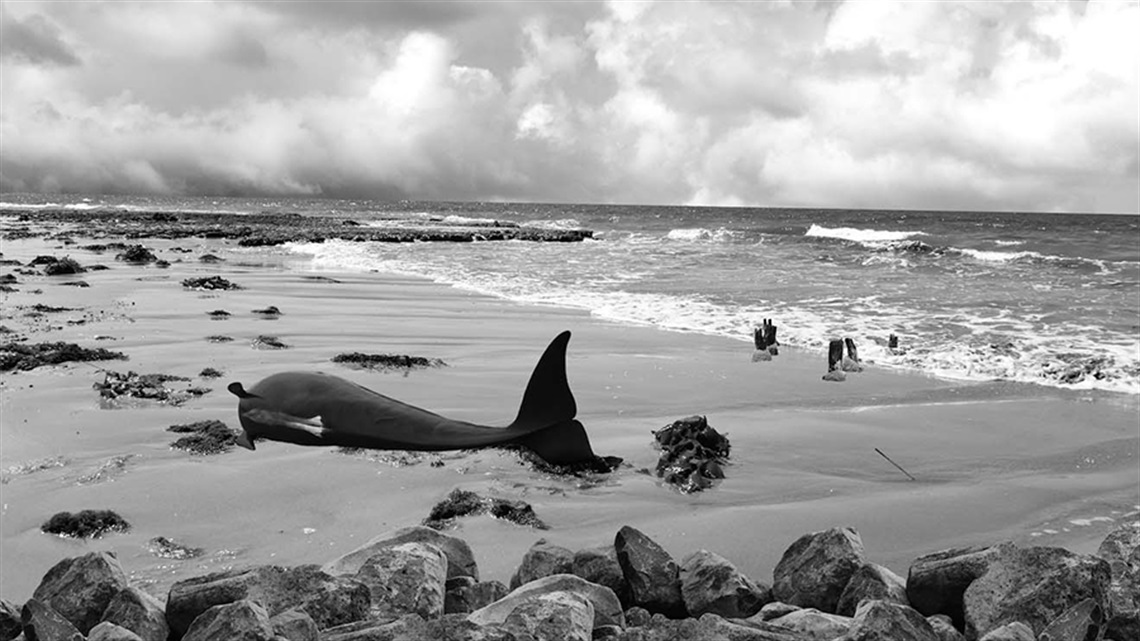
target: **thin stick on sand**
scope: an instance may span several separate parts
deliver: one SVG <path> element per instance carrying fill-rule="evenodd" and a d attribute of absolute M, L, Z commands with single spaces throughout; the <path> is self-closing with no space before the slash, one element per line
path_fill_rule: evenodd
<path fill-rule="evenodd" d="M 874 448 L 876 452 L 893 465 L 902 472 L 912 481 L 916 481 L 916 478 L 913 476 L 902 467 L 894 461 L 879 449 L 878 448 Z"/>

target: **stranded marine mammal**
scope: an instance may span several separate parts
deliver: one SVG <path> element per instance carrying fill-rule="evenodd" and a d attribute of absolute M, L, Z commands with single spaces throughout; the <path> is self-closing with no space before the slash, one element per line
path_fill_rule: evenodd
<path fill-rule="evenodd" d="M 503 429 L 454 420 L 385 396 L 334 375 L 309 372 L 288 372 L 271 375 L 247 390 L 238 382 L 231 383 L 227 389 L 240 398 L 238 412 L 243 431 L 237 442 L 252 451 L 258 438 L 307 445 L 436 451 L 520 444 L 550 463 L 559 465 L 594 464 L 600 460 L 593 452 L 583 425 L 575 419 L 577 408 L 566 377 L 565 354 L 571 332 L 565 331 L 552 340 L 532 373 L 515 421 Z"/>

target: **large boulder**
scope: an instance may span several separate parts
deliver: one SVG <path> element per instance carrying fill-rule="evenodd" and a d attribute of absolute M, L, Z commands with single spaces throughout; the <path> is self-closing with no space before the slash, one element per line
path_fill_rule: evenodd
<path fill-rule="evenodd" d="M 91 631 L 87 637 L 87 641 L 142 641 L 142 638 L 128 629 L 113 623 L 107 621 L 103 621 L 95 626 Z"/>
<path fill-rule="evenodd" d="M 678 565 L 662 547 L 639 530 L 629 526 L 623 526 L 616 535 L 614 547 L 624 577 L 630 588 L 632 603 L 654 613 L 660 613 L 672 618 L 680 618 L 686 616 L 681 590 Z"/>
<path fill-rule="evenodd" d="M 912 608 L 888 601 L 870 600 L 862 603 L 854 615 L 850 631 L 843 641 L 939 641 L 939 637 L 924 616 Z"/>
<path fill-rule="evenodd" d="M 805 636 L 800 633 L 768 623 L 741 619 L 731 621 L 710 612 L 698 618 L 670 619 L 661 614 L 655 614 L 639 626 L 627 628 L 624 632 L 614 637 L 618 641 L 811 641 L 810 637 Z"/>
<path fill-rule="evenodd" d="M 1006 549 L 1012 549 L 1013 544 L 1007 543 L 1000 546 L 991 546 L 955 548 L 924 555 L 916 559 L 911 565 L 906 582 L 906 595 L 911 606 L 926 616 L 941 614 L 949 615 L 957 629 L 964 629 L 965 623 L 963 596 L 970 584 L 987 571 L 991 562 Z"/>
<path fill-rule="evenodd" d="M 528 549 L 510 581 L 510 589 L 514 590 L 524 584 L 547 576 L 570 573 L 572 568 L 574 553 L 567 548 L 551 544 L 544 539 L 540 539 Z"/>
<path fill-rule="evenodd" d="M 478 581 L 479 575 L 477 565 L 469 545 L 461 539 L 441 533 L 434 529 L 421 526 L 413 526 L 396 530 L 377 536 L 358 548 L 324 565 L 322 569 L 332 575 L 351 575 L 356 573 L 367 559 L 383 548 L 408 543 L 426 543 L 434 545 L 442 550 L 447 557 L 448 563 L 448 579 L 469 575 Z"/>
<path fill-rule="evenodd" d="M 470 614 L 468 620 L 480 625 L 503 623 L 511 612 L 522 603 L 532 598 L 553 592 L 568 592 L 577 594 L 589 600 L 593 606 L 595 626 L 609 625 L 626 626 L 621 604 L 609 588 L 588 582 L 574 575 L 562 574 L 547 577 L 528 583 L 513 591 L 503 598 Z"/>
<path fill-rule="evenodd" d="M 827 613 L 836 613 L 840 597 L 850 578 L 865 562 L 863 544 L 858 534 L 852 528 L 833 528 L 824 531 L 807 534 L 796 540 L 784 553 L 774 571 L 773 596 L 776 600 L 807 608 L 814 608 Z"/>
<path fill-rule="evenodd" d="M 771 621 L 771 623 L 800 633 L 812 641 L 832 641 L 844 635 L 849 631 L 852 624 L 852 618 L 840 615 L 823 613 L 813 608 L 796 610 Z"/>
<path fill-rule="evenodd" d="M 591 641 L 595 618 L 593 605 L 589 599 L 571 592 L 557 591 L 536 596 L 525 601 L 511 611 L 503 622 L 503 628 L 520 636 L 529 635 L 537 641 Z"/>
<path fill-rule="evenodd" d="M 103 612 L 118 592 L 128 586 L 128 580 L 116 556 L 110 552 L 92 552 L 85 555 L 62 560 L 49 570 L 33 593 L 33 598 L 43 603 L 72 623 L 80 633 L 86 635 L 102 618 Z"/>
<path fill-rule="evenodd" d="M 992 560 L 987 571 L 967 588 L 963 599 L 966 623 L 965 633 L 968 638 L 977 638 L 1008 623 L 1019 621 L 1029 625 L 1035 635 L 1043 631 L 1048 624 L 1078 603 L 1090 598 L 1101 608 L 1106 603 L 1111 576 L 1109 563 L 1098 557 L 1075 554 L 1065 549 L 1052 547 L 1033 547 L 1027 548 L 1005 547 L 1002 554 Z"/>
<path fill-rule="evenodd" d="M 444 607 L 444 614 L 467 614 L 484 607 L 502 598 L 508 594 L 508 590 L 504 584 L 498 581 L 493 581 L 478 582 L 470 577 L 462 577 L 449 580 L 445 585 L 446 589 Z"/>
<path fill-rule="evenodd" d="M 574 553 L 570 572 L 590 582 L 608 587 L 613 590 L 624 607 L 628 607 L 632 604 L 629 585 L 626 581 L 613 546 L 602 546 L 604 547 L 582 549 Z"/>
<path fill-rule="evenodd" d="M 869 562 L 862 565 L 852 576 L 840 596 L 837 607 L 837 614 L 849 617 L 853 616 L 859 604 L 865 600 L 883 600 L 909 606 L 906 590 L 905 580 L 884 566 Z"/>
<path fill-rule="evenodd" d="M 344 577 L 334 577 L 322 572 L 315 564 L 290 568 L 275 566 L 264 566 L 213 573 L 176 582 L 170 589 L 166 609 L 167 622 L 174 636 L 181 637 L 189 628 L 194 619 L 211 607 L 248 599 L 262 605 L 270 616 L 297 607 L 309 614 L 321 629 L 359 620 L 369 616 L 371 598 L 369 588 L 358 581 Z"/>
<path fill-rule="evenodd" d="M 40 600 L 32 598 L 23 605 L 21 617 L 24 637 L 30 641 L 84 641 L 84 635 L 65 617 Z"/>
<path fill-rule="evenodd" d="M 407 543 L 381 549 L 373 556 L 366 560 L 354 578 L 368 586 L 371 593 L 371 608 L 373 617 L 389 617 L 415 613 L 426 619 L 443 615 L 445 586 L 447 571 L 447 559 L 443 552 L 434 545 L 422 543 Z"/>
<path fill-rule="evenodd" d="M 1108 619 L 1106 630 L 1106 638 L 1116 641 L 1132 641 L 1140 638 L 1140 520 L 1129 523 L 1121 524 L 1108 535 L 1098 549 L 1097 555 L 1109 562 L 1112 576 L 1111 584 L 1109 588 Z"/>
<path fill-rule="evenodd" d="M 747 618 L 757 613 L 763 605 L 771 600 L 769 587 L 755 583 L 738 571 L 732 563 L 717 554 L 702 549 L 686 557 L 681 564 L 680 573 L 681 589 L 685 607 L 691 617 L 697 617 L 710 612 L 728 618 Z"/>
<path fill-rule="evenodd" d="M 274 641 L 275 634 L 266 610 L 258 603 L 248 600 L 240 600 L 235 602 L 211 607 L 195 619 L 182 640 L 187 641 Z"/>
<path fill-rule="evenodd" d="M 145 641 L 166 641 L 169 635 L 169 629 L 165 616 L 164 606 L 158 599 L 135 587 L 128 587 L 115 594 L 102 616 L 102 621 L 115 624 L 131 631 Z"/>

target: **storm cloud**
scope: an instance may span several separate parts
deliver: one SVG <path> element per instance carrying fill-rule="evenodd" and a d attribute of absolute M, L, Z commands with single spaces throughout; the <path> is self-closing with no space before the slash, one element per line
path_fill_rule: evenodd
<path fill-rule="evenodd" d="M 1 13 L 0 188 L 6 191 L 340 196 L 389 198 L 674 203 L 773 206 L 1139 212 L 1138 166 L 1140 49 L 1133 32 L 1140 16 L 1137 2 L 1079 3 L 618 2 L 607 4 L 570 2 L 6 3 Z"/>

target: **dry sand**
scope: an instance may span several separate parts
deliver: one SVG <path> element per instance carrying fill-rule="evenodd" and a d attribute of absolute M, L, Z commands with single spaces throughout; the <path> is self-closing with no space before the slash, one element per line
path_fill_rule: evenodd
<path fill-rule="evenodd" d="M 1092 551 L 1112 525 L 1140 509 L 1140 414 L 1135 397 L 998 383 L 966 384 L 870 369 L 839 384 L 823 382 L 824 356 L 786 349 L 771 363 L 752 363 L 749 337 L 740 341 L 604 323 L 578 311 L 518 305 L 415 279 L 378 274 L 313 272 L 304 258 L 279 249 L 242 249 L 221 240 L 145 241 L 172 267 L 136 266 L 46 240 L 5 241 L 4 258 L 26 262 L 38 254 L 71 255 L 83 264 L 104 263 L 112 269 L 64 277 L 20 276 L 19 292 L 3 294 L 3 323 L 34 342 L 64 340 L 126 352 L 131 360 L 96 363 L 111 370 L 196 376 L 206 366 L 224 371 L 222 379 L 194 381 L 214 391 L 179 407 L 148 405 L 106 410 L 91 385 L 103 378 L 95 366 L 74 364 L 3 375 L 0 404 L 0 494 L 0 597 L 18 602 L 28 598 L 46 570 L 60 559 L 94 549 L 114 550 L 135 581 L 162 599 L 174 580 L 239 565 L 322 563 L 387 530 L 420 523 L 432 505 L 456 487 L 529 502 L 551 529 L 541 532 L 484 516 L 464 519 L 453 533 L 471 543 L 484 579 L 507 581 L 526 549 L 540 538 L 575 549 L 610 543 L 620 526 L 633 524 L 680 558 L 701 547 L 722 554 L 752 578 L 767 583 L 782 551 L 802 533 L 845 524 L 860 531 L 870 558 L 904 575 L 914 556 L 952 546 L 1009 540 Z M 224 388 L 232 380 L 249 385 L 278 370 L 313 369 L 339 374 L 387 395 L 454 417 L 503 426 L 513 418 L 532 367 L 550 339 L 565 328 L 573 331 L 567 369 L 583 421 L 599 454 L 622 456 L 628 465 L 609 475 L 585 479 L 553 477 L 536 471 L 510 453 L 493 450 L 422 456 L 377 452 L 365 457 L 270 442 L 216 456 L 196 456 L 170 449 L 170 425 L 217 418 L 237 428 L 236 401 Z M 649 432 L 691 414 L 702 414 L 733 443 L 726 481 L 704 494 L 680 495 L 649 474 L 658 458 Z M 114 509 L 134 525 L 130 532 L 83 543 L 44 534 L 38 528 L 52 513 L 85 509 Z M 350 370 L 329 362 L 332 355 L 351 351 L 409 354 L 443 359 L 450 366 L 401 374 Z M 207 550 L 192 561 L 156 558 L 145 544 L 158 535 Z M 239 292 L 201 292 L 182 289 L 182 278 L 217 274 L 244 286 Z M 291 349 L 255 350 L 250 342 L 261 333 L 279 336 Z M 26 315 L 35 303 L 84 309 L 36 318 Z M 918 479 L 911 482 L 873 450 L 882 449 Z M 250 311 L 276 304 L 284 315 L 268 321 Z M 208 251 L 227 258 L 216 266 L 196 261 Z M 218 308 L 234 314 L 227 320 L 211 321 L 205 313 Z M 85 290 L 59 284 L 76 278 L 91 283 Z M 215 333 L 234 337 L 230 344 L 206 342 Z"/>

